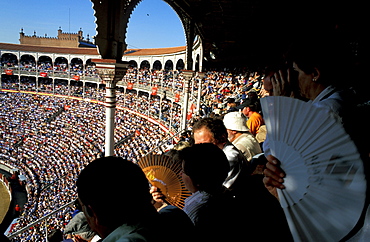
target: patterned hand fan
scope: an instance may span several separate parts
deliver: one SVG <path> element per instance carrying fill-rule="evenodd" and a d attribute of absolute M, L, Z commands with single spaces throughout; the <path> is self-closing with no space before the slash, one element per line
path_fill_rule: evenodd
<path fill-rule="evenodd" d="M 286 188 L 282 190 L 278 189 L 280 203 L 286 215 L 291 232 L 295 241 L 338 241 L 350 232 L 358 221 L 365 204 L 365 195 L 366 185 L 363 164 L 357 149 L 353 142 L 345 131 L 341 123 L 337 121 L 333 114 L 327 111 L 300 100 L 286 97 L 265 97 L 260 100 L 267 129 L 267 134 L 272 155 L 281 161 L 281 166 L 285 173 L 284 184 Z"/>
<path fill-rule="evenodd" d="M 170 156 L 162 155 L 150 155 L 152 154 L 142 157 L 137 164 L 138 164 L 144 172 L 147 178 L 152 185 L 158 187 L 166 197 L 166 201 L 172 205 L 178 207 L 182 209 L 184 206 L 184 200 L 191 194 L 186 188 L 181 178 L 181 163 L 177 162 L 174 162 Z"/>

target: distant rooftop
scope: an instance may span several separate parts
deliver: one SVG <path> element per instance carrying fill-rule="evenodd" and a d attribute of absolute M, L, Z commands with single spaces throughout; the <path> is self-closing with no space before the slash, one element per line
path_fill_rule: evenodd
<path fill-rule="evenodd" d="M 181 47 L 176 47 L 158 48 L 140 49 L 129 49 L 124 52 L 124 56 L 142 56 L 159 55 L 172 54 L 181 52 L 186 51 L 186 46 L 179 46 Z"/>

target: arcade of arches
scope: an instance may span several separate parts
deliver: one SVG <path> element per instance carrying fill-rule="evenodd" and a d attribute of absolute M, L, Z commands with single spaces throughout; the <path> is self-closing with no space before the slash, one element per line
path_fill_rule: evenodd
<path fill-rule="evenodd" d="M 0 65 L 8 67 L 29 67 L 38 68 L 47 66 L 48 68 L 60 71 L 61 70 L 66 71 L 69 67 L 71 71 L 76 70 L 88 69 L 93 64 L 90 59 L 99 58 L 99 56 L 95 49 L 88 49 L 89 52 L 96 51 L 93 54 L 89 53 L 75 54 L 75 49 L 70 49 L 70 53 L 58 53 L 59 48 L 48 47 L 49 53 L 38 52 L 37 50 L 32 50 L 38 47 L 29 48 L 29 50 L 23 50 L 28 47 L 23 47 L 21 52 L 18 50 L 21 45 L 6 44 L 0 43 Z M 185 68 L 184 58 L 185 56 L 183 52 L 174 53 L 169 57 L 165 57 L 158 54 L 156 56 L 144 55 L 136 56 L 132 54 L 123 58 L 128 61 L 131 67 L 136 67 L 141 69 L 166 70 L 181 70 Z M 161 49 L 157 49 L 157 53 L 161 53 Z"/>

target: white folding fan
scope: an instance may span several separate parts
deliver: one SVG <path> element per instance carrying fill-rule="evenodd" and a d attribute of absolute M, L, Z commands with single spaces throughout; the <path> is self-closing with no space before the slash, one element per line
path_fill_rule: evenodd
<path fill-rule="evenodd" d="M 266 97 L 261 99 L 261 102 L 271 154 L 281 161 L 281 166 L 286 174 L 284 181 L 285 189 L 278 189 L 278 195 L 292 234 L 295 241 L 338 241 L 350 232 L 358 221 L 364 206 L 366 185 L 363 164 L 357 149 L 353 142 L 345 131 L 342 125 L 332 113 L 300 100 L 286 97 Z"/>

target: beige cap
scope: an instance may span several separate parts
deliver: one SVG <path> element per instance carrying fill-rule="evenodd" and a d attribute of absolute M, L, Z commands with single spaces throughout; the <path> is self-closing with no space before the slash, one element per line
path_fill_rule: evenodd
<path fill-rule="evenodd" d="M 246 119 L 243 113 L 236 111 L 232 112 L 230 112 L 225 115 L 223 119 L 224 124 L 227 129 L 238 131 L 249 131 L 249 130 L 246 125 Z"/>

